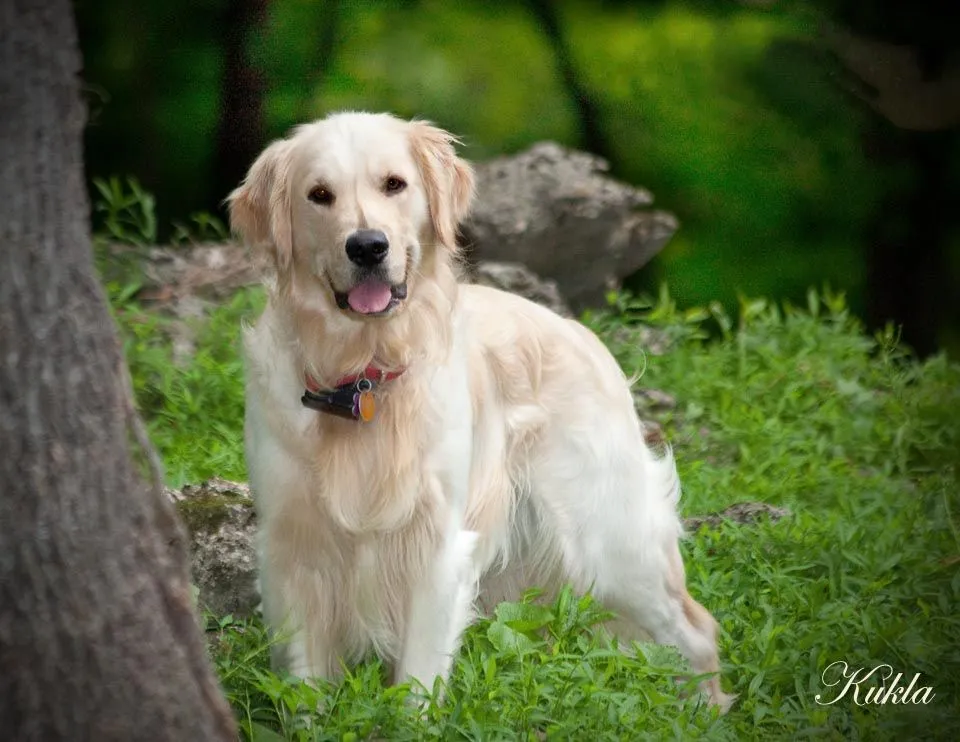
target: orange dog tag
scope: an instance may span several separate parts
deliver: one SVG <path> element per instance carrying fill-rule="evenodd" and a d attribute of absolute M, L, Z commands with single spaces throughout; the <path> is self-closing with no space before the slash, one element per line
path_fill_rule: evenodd
<path fill-rule="evenodd" d="M 361 391 L 359 394 L 358 406 L 359 418 L 364 422 L 369 422 L 374 418 L 376 405 L 374 396 L 371 391 Z"/>

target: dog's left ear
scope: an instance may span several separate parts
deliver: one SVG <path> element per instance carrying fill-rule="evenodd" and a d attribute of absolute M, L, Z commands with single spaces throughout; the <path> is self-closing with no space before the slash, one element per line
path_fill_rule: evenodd
<path fill-rule="evenodd" d="M 425 121 L 413 121 L 411 125 L 411 145 L 427 194 L 433 227 L 439 241 L 452 250 L 456 250 L 456 234 L 458 225 L 468 213 L 474 196 L 475 182 L 473 169 L 468 163 L 457 156 L 454 146 L 460 142 L 451 134 Z"/>

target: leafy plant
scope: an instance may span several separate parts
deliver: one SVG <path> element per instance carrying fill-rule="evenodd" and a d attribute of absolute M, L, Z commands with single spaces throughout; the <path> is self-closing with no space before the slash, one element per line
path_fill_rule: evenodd
<path fill-rule="evenodd" d="M 122 181 L 117 175 L 108 179 L 94 178 L 93 184 L 100 197 L 95 202 L 95 213 L 100 216 L 98 229 L 104 236 L 121 243 L 136 245 L 156 244 L 157 234 L 157 224 L 155 212 L 155 200 L 153 195 L 143 189 L 136 178 L 129 177 Z"/>
<path fill-rule="evenodd" d="M 171 244 L 181 244 L 195 242 L 223 242 L 229 239 L 230 232 L 220 219 L 207 212 L 194 212 L 190 217 L 190 224 L 174 222 L 174 228 L 171 240 Z"/>

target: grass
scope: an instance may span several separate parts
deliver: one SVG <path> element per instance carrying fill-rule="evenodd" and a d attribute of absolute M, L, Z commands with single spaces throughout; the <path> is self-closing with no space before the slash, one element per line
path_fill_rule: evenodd
<path fill-rule="evenodd" d="M 114 308 L 124 330 L 123 341 L 139 406 L 152 440 L 164 461 L 168 482 L 172 487 L 197 482 L 216 475 L 245 482 L 246 471 L 243 459 L 243 368 L 239 355 L 241 319 L 254 319 L 264 300 L 261 290 L 240 291 L 206 320 L 195 320 L 196 350 L 185 364 L 176 364 L 167 331 L 171 320 L 144 310 L 130 301 Z"/>
<path fill-rule="evenodd" d="M 636 656 L 617 653 L 596 626 L 604 614 L 588 597 L 565 592 L 549 607 L 525 601 L 505 605 L 469 630 L 443 701 L 430 703 L 421 717 L 406 703 L 408 687 L 385 687 L 382 667 L 374 660 L 350 670 L 342 683 L 312 687 L 269 672 L 267 639 L 260 621 L 207 616 L 211 655 L 246 740 L 409 739 L 796 739 L 956 739 L 960 733 L 960 506 L 957 496 L 960 479 L 960 368 L 941 355 L 920 362 L 899 346 L 892 330 L 870 338 L 850 314 L 841 295 L 811 291 L 803 308 L 744 298 L 735 319 L 716 306 L 681 312 L 665 292 L 653 303 L 613 295 L 610 309 L 585 316 L 629 372 L 644 367 L 641 383 L 671 393 L 679 404 L 665 419 L 684 481 L 683 514 L 701 514 L 739 501 L 763 501 L 791 508 L 792 518 L 776 523 L 703 529 L 683 543 L 691 591 L 720 620 L 724 684 L 741 696 L 729 715 L 719 718 L 694 697 L 681 698 L 687 667 L 672 649 L 640 644 Z M 242 291 L 198 325 L 198 352 L 176 367 L 162 319 L 136 305 L 129 282 L 106 281 L 123 337 L 137 397 L 173 485 L 218 474 L 241 480 L 245 474 L 242 453 L 242 366 L 237 354 L 240 322 L 255 315 L 264 301 L 259 290 Z M 856 704 L 850 694 L 832 705 L 818 705 L 838 692 L 824 685 L 824 671 L 837 660 L 868 669 L 886 663 L 936 694 L 928 705 Z M 657 325 L 671 338 L 672 348 L 662 356 L 645 353 L 638 340 L 641 323 Z"/>

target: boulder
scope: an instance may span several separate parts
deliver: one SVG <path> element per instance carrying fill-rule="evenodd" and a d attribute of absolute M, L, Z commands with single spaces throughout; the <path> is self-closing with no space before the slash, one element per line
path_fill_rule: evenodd
<path fill-rule="evenodd" d="M 134 296 L 146 306 L 161 311 L 171 319 L 161 327 L 171 339 L 173 360 L 176 365 L 185 365 L 196 353 L 195 321 L 203 318 L 214 308 L 242 288 L 261 283 L 260 274 L 243 246 L 233 243 L 199 243 L 173 246 L 144 246 L 109 244 L 102 247 L 109 259 L 101 261 L 104 278 L 117 280 L 125 284 L 134 280 L 141 285 Z"/>
<path fill-rule="evenodd" d="M 256 516 L 248 485 L 215 478 L 200 484 L 186 486 L 179 490 L 167 489 L 166 494 L 173 502 L 190 535 L 191 573 L 193 583 L 199 591 L 198 602 L 200 607 L 218 616 L 230 614 L 249 617 L 260 603 L 255 545 Z"/>
<path fill-rule="evenodd" d="M 701 516 L 692 516 L 684 520 L 684 528 L 689 532 L 693 532 L 703 527 L 717 528 L 723 523 L 727 521 L 741 525 L 754 525 L 765 519 L 775 522 L 789 517 L 793 514 L 788 508 L 775 506 L 764 502 L 744 502 L 732 505 L 720 512 Z"/>
<path fill-rule="evenodd" d="M 649 262 L 663 247 L 679 226 L 675 217 L 667 212 L 646 209 L 654 200 L 649 192 L 607 177 L 608 163 L 598 156 L 567 149 L 551 142 L 542 142 L 521 153 L 477 164 L 478 199 L 471 214 L 462 226 L 462 241 L 470 262 L 519 262 L 540 276 L 554 281 L 576 312 L 588 306 L 602 306 L 605 292 Z"/>
<path fill-rule="evenodd" d="M 472 268 L 468 278 L 475 283 L 514 293 L 544 306 L 565 317 L 572 317 L 573 313 L 560 293 L 556 282 L 543 279 L 520 263 L 482 262 Z"/>
<path fill-rule="evenodd" d="M 110 247 L 114 254 L 135 252 L 141 259 L 144 284 L 138 295 L 141 300 L 162 303 L 175 302 L 186 297 L 197 297 L 210 301 L 218 301 L 228 298 L 239 288 L 260 283 L 260 273 L 245 247 L 232 243 L 201 243 L 178 246 L 155 246 L 144 249 L 135 247 L 115 245 Z"/>

